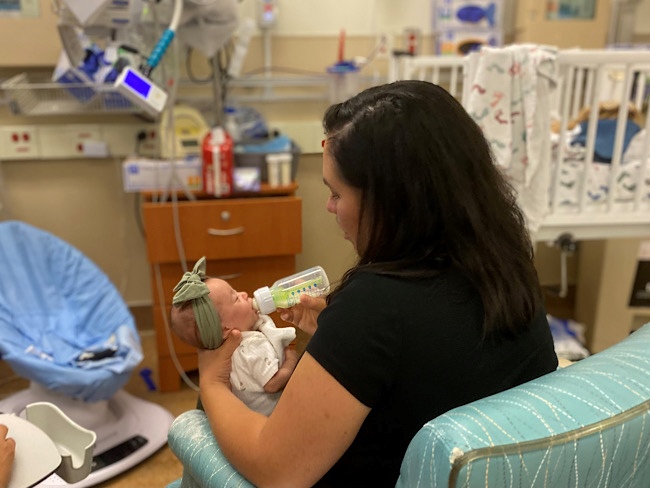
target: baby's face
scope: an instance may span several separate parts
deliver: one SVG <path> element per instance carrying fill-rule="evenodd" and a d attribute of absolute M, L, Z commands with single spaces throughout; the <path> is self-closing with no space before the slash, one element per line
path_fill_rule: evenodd
<path fill-rule="evenodd" d="M 253 307 L 253 302 L 246 292 L 238 292 L 231 287 L 225 280 L 211 278 L 205 281 L 210 291 L 210 297 L 220 317 L 224 331 L 231 329 L 238 329 L 242 331 L 247 331 L 252 330 L 254 325 L 259 318 L 258 313 Z"/>

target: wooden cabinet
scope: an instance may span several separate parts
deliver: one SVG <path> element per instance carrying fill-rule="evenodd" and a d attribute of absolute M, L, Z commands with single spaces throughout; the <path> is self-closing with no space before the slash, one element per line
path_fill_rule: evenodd
<path fill-rule="evenodd" d="M 143 203 L 143 215 L 151 277 L 158 362 L 158 384 L 162 392 L 180 389 L 181 377 L 174 364 L 169 345 L 170 339 L 182 369 L 187 372 L 198 368 L 196 350 L 169 333 L 168 320 L 174 287 L 183 275 L 182 257 L 184 253 L 188 269 L 202 256 L 207 256 L 207 275 L 225 279 L 237 290 L 251 292 L 260 287 L 271 284 L 279 278 L 295 273 L 295 255 L 302 250 L 301 199 L 292 195 L 284 196 L 203 200 L 162 203 Z M 283 325 L 276 314 L 272 314 L 277 325 Z"/>

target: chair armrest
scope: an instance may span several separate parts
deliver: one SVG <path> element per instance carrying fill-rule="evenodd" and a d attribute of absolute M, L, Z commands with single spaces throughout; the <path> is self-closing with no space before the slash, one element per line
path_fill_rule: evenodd
<path fill-rule="evenodd" d="M 168 432 L 168 442 L 172 451 L 182 463 L 184 469 L 182 487 L 196 486 L 206 488 L 254 488 L 254 486 L 240 474 L 235 469 L 227 460 L 217 443 L 210 426 L 205 412 L 198 410 L 190 410 L 180 415 L 175 419 Z"/>
<path fill-rule="evenodd" d="M 616 345 L 573 364 L 511 389 L 454 409 L 426 423 L 414 437 L 406 452 L 397 486 L 401 488 L 456 486 L 512 486 L 596 486 L 600 483 L 610 486 L 645 486 L 650 477 L 650 358 L 650 323 Z"/>

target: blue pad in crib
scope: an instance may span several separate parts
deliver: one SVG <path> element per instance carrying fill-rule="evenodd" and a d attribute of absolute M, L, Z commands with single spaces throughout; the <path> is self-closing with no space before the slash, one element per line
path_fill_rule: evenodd
<path fill-rule="evenodd" d="M 71 245 L 51 234 L 18 221 L 0 222 L 0 358 L 7 362 L 17 374 L 67 396 L 90 402 L 109 399 L 127 382 L 132 371 L 142 359 L 142 351 L 134 320 L 121 296 L 110 280 L 89 258 Z"/>
<path fill-rule="evenodd" d="M 597 123 L 595 147 L 593 161 L 598 162 L 611 163 L 613 157 L 617 120 L 613 119 L 599 119 Z M 624 154 L 631 140 L 641 129 L 634 121 L 628 119 L 626 122 L 625 133 L 624 132 L 622 154 Z M 587 137 L 588 121 L 584 121 L 580 125 L 581 132 L 573 139 L 572 144 L 576 144 L 585 146 Z"/>

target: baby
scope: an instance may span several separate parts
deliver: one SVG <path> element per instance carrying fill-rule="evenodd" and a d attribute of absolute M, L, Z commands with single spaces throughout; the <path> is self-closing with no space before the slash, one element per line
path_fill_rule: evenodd
<path fill-rule="evenodd" d="M 172 330 L 183 341 L 197 348 L 213 349 L 218 347 L 231 330 L 236 329 L 242 331 L 242 341 L 232 357 L 232 369 L 230 377 L 233 392 L 253 410 L 268 416 L 279 399 L 281 392 L 293 368 L 284 365 L 285 349 L 296 336 L 294 327 L 277 328 L 269 316 L 259 314 L 253 307 L 253 300 L 244 292 L 236 292 L 225 280 L 205 277 L 206 261 L 204 256 L 195 265 L 193 270 L 184 274 L 181 280 L 175 288 L 170 322 Z"/>

